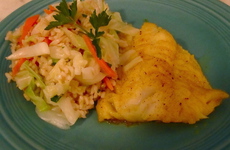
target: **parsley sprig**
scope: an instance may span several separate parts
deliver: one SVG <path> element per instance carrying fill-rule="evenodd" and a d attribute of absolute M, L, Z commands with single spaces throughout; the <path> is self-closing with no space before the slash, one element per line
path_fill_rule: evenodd
<path fill-rule="evenodd" d="M 110 17 L 106 12 L 106 10 L 102 11 L 101 13 L 97 15 L 96 12 L 96 10 L 94 10 L 89 20 L 89 21 L 94 28 L 95 30 L 94 34 L 91 28 L 90 32 L 88 34 L 89 37 L 93 38 L 97 38 L 103 35 L 104 33 L 103 31 L 99 31 L 99 29 L 100 27 L 108 25 L 111 19 L 111 15 Z"/>
<path fill-rule="evenodd" d="M 101 13 L 97 15 L 96 12 L 96 10 L 94 10 L 89 20 L 89 21 L 94 28 L 94 30 L 95 28 L 94 33 L 92 29 L 87 34 L 89 37 L 93 39 L 92 43 L 93 43 L 95 47 L 97 52 L 97 55 L 100 59 L 101 57 L 101 49 L 99 45 L 100 39 L 99 37 L 103 35 L 104 33 L 104 31 L 99 31 L 99 29 L 100 27 L 108 25 L 111 19 L 111 15 L 110 17 L 106 12 L 106 10 L 102 11 Z"/>
<path fill-rule="evenodd" d="M 81 29 L 83 33 L 90 37 L 92 40 L 92 42 L 95 47 L 97 52 L 97 56 L 100 58 L 102 57 L 101 50 L 100 45 L 99 47 L 100 39 L 100 35 L 101 37 L 104 33 L 104 31 L 99 31 L 99 29 L 100 27 L 108 25 L 111 19 L 111 16 L 108 15 L 105 10 L 98 14 L 97 15 L 96 10 L 94 10 L 90 17 L 89 21 L 94 29 L 90 29 L 90 31 L 88 31 L 86 30 L 76 23 L 75 17 L 77 13 L 77 1 L 75 0 L 73 0 L 72 4 L 69 7 L 68 5 L 66 1 L 67 0 L 62 0 L 62 2 L 56 7 L 57 9 L 58 14 L 54 15 L 54 19 L 57 21 L 52 21 L 45 29 L 45 30 L 49 30 L 55 27 L 56 27 L 67 24 L 72 24 Z"/>
<path fill-rule="evenodd" d="M 49 30 L 55 27 L 61 26 L 62 25 L 71 23 L 75 23 L 75 17 L 77 13 L 77 1 L 75 0 L 73 2 L 70 6 L 69 8 L 68 5 L 66 1 L 64 0 L 61 1 L 63 2 L 59 2 L 61 3 L 56 7 L 57 9 L 58 14 L 57 14 L 53 16 L 56 21 L 54 21 L 50 22 L 50 23 L 45 29 L 45 30 Z"/>

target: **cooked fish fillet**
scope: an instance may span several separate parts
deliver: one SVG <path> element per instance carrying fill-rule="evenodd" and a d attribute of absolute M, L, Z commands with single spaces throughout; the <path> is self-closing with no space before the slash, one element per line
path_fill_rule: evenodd
<path fill-rule="evenodd" d="M 202 72 L 202 71 L 194 56 L 177 44 L 173 37 L 170 33 L 154 24 L 150 23 L 144 23 L 139 34 L 134 37 L 133 47 L 144 60 L 122 75 L 121 80 L 118 80 L 115 88 L 115 92 L 110 92 L 106 94 L 105 98 L 99 100 L 96 108 L 99 121 L 110 120 L 116 120 L 132 122 L 161 121 L 166 123 L 173 122 L 180 122 L 192 124 L 207 117 L 223 100 L 229 96 L 226 92 L 212 88 Z"/>

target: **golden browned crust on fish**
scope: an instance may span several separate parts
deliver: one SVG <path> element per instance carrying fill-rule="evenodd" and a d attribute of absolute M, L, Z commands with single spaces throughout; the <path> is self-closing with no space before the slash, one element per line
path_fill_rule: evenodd
<path fill-rule="evenodd" d="M 115 92 L 108 92 L 104 98 L 98 101 L 98 103 L 96 107 L 99 121 L 110 120 L 118 120 L 132 122 L 161 121 L 166 123 L 173 122 L 180 122 L 192 124 L 202 119 L 205 119 L 223 100 L 229 96 L 226 92 L 212 88 L 207 80 L 194 56 L 177 44 L 173 37 L 170 33 L 154 24 L 150 23 L 144 23 L 139 34 L 135 36 L 133 43 L 133 47 L 144 60 L 122 75 L 121 79 L 117 81 Z"/>

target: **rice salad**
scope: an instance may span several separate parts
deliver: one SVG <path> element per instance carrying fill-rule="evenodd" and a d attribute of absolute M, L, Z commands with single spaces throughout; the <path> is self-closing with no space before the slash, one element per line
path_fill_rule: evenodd
<path fill-rule="evenodd" d="M 45 14 L 40 14 L 29 17 L 22 25 L 13 31 L 9 31 L 6 37 L 11 43 L 11 50 L 12 54 L 5 58 L 11 61 L 11 71 L 5 74 L 9 82 L 14 81 L 19 89 L 23 91 L 25 99 L 32 102 L 35 106 L 36 112 L 40 118 L 62 129 L 67 129 L 74 125 L 79 118 L 86 118 L 89 110 L 94 108 L 98 99 L 103 98 L 107 90 L 114 90 L 114 87 L 122 72 L 127 71 L 143 59 L 132 50 L 132 38 L 140 30 L 123 21 L 119 12 L 111 12 L 107 3 L 102 0 L 76 0 L 69 2 L 62 0 L 60 3 L 51 5 L 44 9 Z"/>

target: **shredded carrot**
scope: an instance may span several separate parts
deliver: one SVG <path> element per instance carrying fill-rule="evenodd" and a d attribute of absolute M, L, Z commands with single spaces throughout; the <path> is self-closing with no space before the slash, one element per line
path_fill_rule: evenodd
<path fill-rule="evenodd" d="M 40 15 L 36 15 L 32 16 L 26 19 L 26 20 L 23 26 L 22 33 L 18 40 L 18 42 L 22 47 L 22 40 L 26 39 L 25 38 L 32 29 L 34 24 L 36 23 Z"/>
<path fill-rule="evenodd" d="M 56 9 L 54 6 L 50 5 L 49 4 L 49 9 L 44 9 L 44 11 L 46 14 L 50 14 L 54 12 Z"/>
<path fill-rule="evenodd" d="M 42 41 L 45 42 L 49 45 L 52 41 L 47 37 L 44 37 L 46 38 Z"/>
<path fill-rule="evenodd" d="M 51 14 L 52 12 L 52 11 L 48 9 L 44 9 L 44 12 L 47 14 Z"/>
<path fill-rule="evenodd" d="M 15 66 L 12 68 L 12 76 L 14 76 L 19 72 L 21 65 L 28 59 L 24 58 L 20 58 L 22 59 L 19 59 Z"/>
<path fill-rule="evenodd" d="M 96 60 L 99 65 L 104 72 L 110 77 L 114 79 L 117 79 L 117 75 L 115 71 L 110 68 L 106 62 L 102 59 L 99 59 L 97 56 Z"/>
<path fill-rule="evenodd" d="M 57 10 L 54 6 L 50 5 L 49 6 L 49 10 L 53 11 Z"/>
<path fill-rule="evenodd" d="M 112 91 L 114 90 L 114 88 L 110 79 L 106 77 L 103 79 L 103 80 L 107 87 Z"/>
<path fill-rule="evenodd" d="M 92 42 L 88 36 L 84 34 L 83 37 L 84 41 L 85 41 L 87 46 L 92 54 L 92 55 L 95 59 L 101 68 L 104 72 L 105 73 L 110 77 L 114 78 L 115 80 L 117 77 L 117 75 L 115 71 L 111 69 L 108 65 L 104 60 L 97 57 L 97 55 L 95 47 L 92 43 Z"/>
<path fill-rule="evenodd" d="M 88 36 L 84 34 L 83 33 L 83 38 L 86 43 L 86 44 L 88 47 L 90 51 L 94 58 L 98 58 L 97 55 L 95 47 L 92 43 L 92 42 Z"/>

